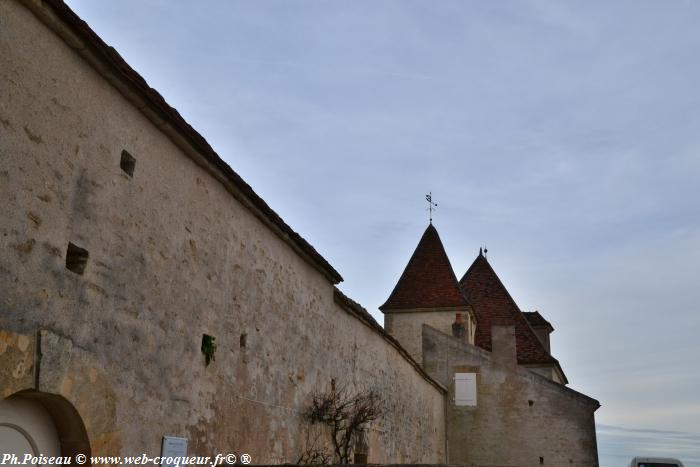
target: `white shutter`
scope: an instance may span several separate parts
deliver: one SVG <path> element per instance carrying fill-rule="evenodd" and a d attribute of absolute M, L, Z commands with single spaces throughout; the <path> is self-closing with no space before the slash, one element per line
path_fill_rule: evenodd
<path fill-rule="evenodd" d="M 455 396 L 454 400 L 456 406 L 477 406 L 476 381 L 476 373 L 455 373 L 454 379 L 455 383 Z"/>

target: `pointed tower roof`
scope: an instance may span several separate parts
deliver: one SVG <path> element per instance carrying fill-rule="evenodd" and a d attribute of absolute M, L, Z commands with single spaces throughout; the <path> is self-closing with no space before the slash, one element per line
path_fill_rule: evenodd
<path fill-rule="evenodd" d="M 437 231 L 431 223 L 427 228 L 395 287 L 387 301 L 380 307 L 381 311 L 404 309 L 429 308 L 466 307 L 468 303 L 460 289 L 455 275 Z"/>
<path fill-rule="evenodd" d="M 491 328 L 495 325 L 515 326 L 517 356 L 519 364 L 555 364 L 566 381 L 566 378 L 557 360 L 549 354 L 536 335 L 531 326 L 481 251 L 460 281 L 460 285 L 465 294 L 470 298 L 477 324 L 475 334 L 475 345 L 485 349 L 491 352 Z"/>

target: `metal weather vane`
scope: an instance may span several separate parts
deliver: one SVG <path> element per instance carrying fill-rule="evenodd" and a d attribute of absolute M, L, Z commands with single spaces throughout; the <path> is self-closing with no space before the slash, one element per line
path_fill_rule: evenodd
<path fill-rule="evenodd" d="M 437 208 L 438 205 L 432 201 L 432 192 L 428 192 L 430 193 L 424 196 L 429 205 L 428 209 L 430 213 L 429 216 L 430 223 L 432 224 L 432 214 L 433 210 Z"/>

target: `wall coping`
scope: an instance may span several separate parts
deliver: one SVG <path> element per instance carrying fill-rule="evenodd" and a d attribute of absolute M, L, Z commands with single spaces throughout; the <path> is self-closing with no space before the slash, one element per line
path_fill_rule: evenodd
<path fill-rule="evenodd" d="M 522 365 L 518 364 L 516 368 L 517 373 L 521 376 L 532 379 L 541 384 L 549 387 L 572 397 L 582 403 L 588 405 L 595 407 L 594 411 L 598 409 L 601 405 L 599 401 L 575 390 L 551 380 L 546 377 L 532 371 Z M 469 353 L 476 354 L 490 363 L 492 359 L 492 353 L 470 344 L 464 342 L 433 327 L 423 323 L 422 330 L 423 336 L 427 333 L 437 334 L 442 339 L 447 338 L 448 342 Z"/>
<path fill-rule="evenodd" d="M 225 187 L 230 194 L 285 242 L 303 259 L 324 275 L 333 285 L 343 281 L 342 277 L 319 252 L 293 229 L 218 155 L 201 134 L 185 121 L 178 111 L 169 105 L 158 91 L 150 87 L 142 76 L 125 61 L 114 48 L 105 43 L 96 33 L 61 0 L 20 0 L 34 15 L 55 33 L 119 92 L 191 159 L 204 169 Z"/>
<path fill-rule="evenodd" d="M 443 394 L 447 394 L 447 388 L 429 375 L 410 355 L 397 340 L 386 331 L 372 316 L 367 310 L 358 303 L 348 297 L 344 294 L 336 287 L 334 287 L 334 301 L 352 316 L 359 320 L 377 334 L 398 351 L 401 356 L 414 368 L 419 375 Z"/>

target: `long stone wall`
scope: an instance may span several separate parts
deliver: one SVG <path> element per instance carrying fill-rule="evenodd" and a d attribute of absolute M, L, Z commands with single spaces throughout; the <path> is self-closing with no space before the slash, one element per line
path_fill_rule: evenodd
<path fill-rule="evenodd" d="M 75 51 L 59 37 L 20 3 L 3 0 L 0 4 L 1 39 L 0 46 L 0 219 L 0 342 L 0 353 L 13 351 L 12 358 L 0 358 L 0 396 L 35 386 L 31 373 L 50 372 L 49 389 L 70 401 L 87 421 L 93 453 L 159 454 L 163 435 L 187 437 L 190 453 L 247 452 L 255 463 L 293 462 L 304 448 L 304 425 L 301 415 L 313 390 L 326 387 L 331 381 L 378 389 L 385 397 L 386 415 L 371 429 L 369 462 L 444 462 L 443 390 L 423 374 L 382 334 L 335 301 L 333 283 L 250 210 L 237 201 L 212 172 L 189 156 Z M 51 337 L 58 363 L 32 367 L 37 329 Z M 207 366 L 200 349 L 204 333 L 216 337 L 215 359 Z M 108 400 L 108 410 L 92 399 L 95 393 Z"/>

